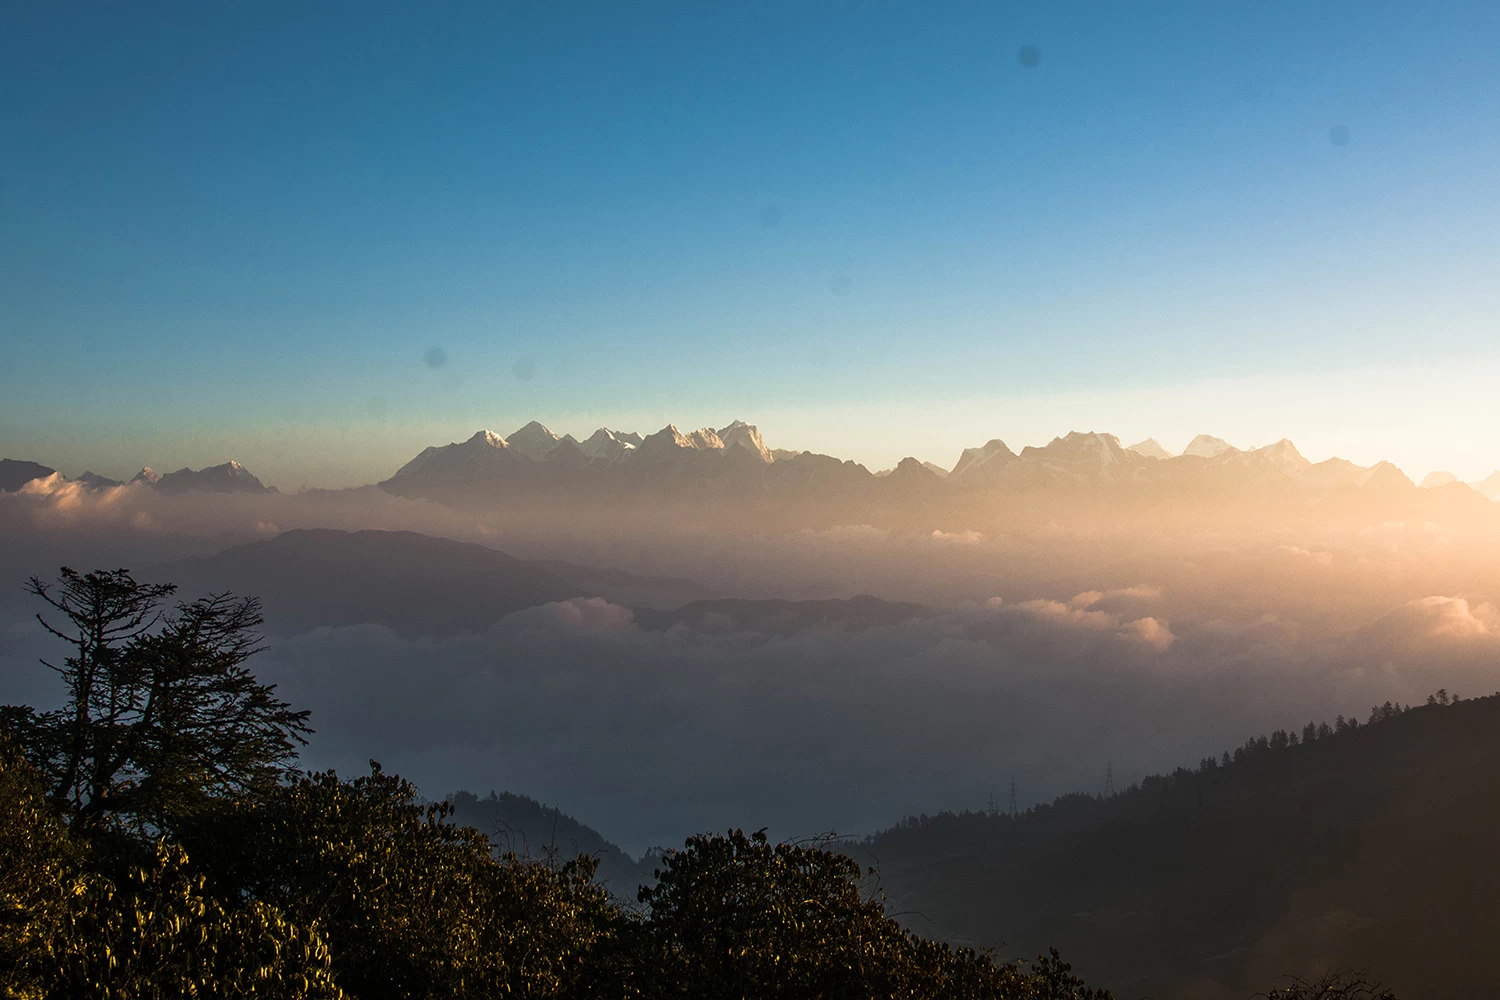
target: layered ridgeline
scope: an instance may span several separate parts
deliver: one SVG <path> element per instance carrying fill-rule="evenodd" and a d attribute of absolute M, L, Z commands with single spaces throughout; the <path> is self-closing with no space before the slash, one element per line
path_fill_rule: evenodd
<path fill-rule="evenodd" d="M 683 578 L 646 576 L 552 560 L 528 561 L 478 544 L 401 531 L 298 529 L 213 554 L 160 565 L 148 571 L 150 578 L 175 582 L 185 594 L 199 595 L 225 591 L 260 594 L 267 632 L 285 636 L 325 627 L 378 625 L 406 637 L 444 637 L 484 631 L 514 612 L 576 598 L 598 598 L 629 609 L 635 626 L 644 631 L 665 631 L 679 625 L 705 631 L 731 631 L 786 636 L 812 627 L 853 631 L 929 617 L 936 612 L 924 605 L 886 601 L 869 595 L 822 600 L 714 598 L 704 586 Z"/>
<path fill-rule="evenodd" d="M 428 448 L 379 485 L 390 493 L 476 510 L 523 509 L 533 518 L 561 512 L 654 520 L 767 528 L 859 523 L 896 526 L 982 527 L 991 520 L 1107 513 L 1112 517 L 1159 511 L 1163 504 L 1189 516 L 1287 515 L 1438 518 L 1489 522 L 1495 512 L 1486 493 L 1455 480 L 1423 490 L 1389 462 L 1364 467 L 1336 458 L 1314 464 L 1288 440 L 1245 451 L 1203 434 L 1175 457 L 1150 439 L 1126 449 L 1113 434 L 1072 432 L 1043 446 L 1013 450 L 999 439 L 965 450 L 950 471 L 911 457 L 880 473 L 827 455 L 769 449 L 754 426 L 739 421 L 724 428 L 684 432 L 672 425 L 645 437 L 601 429 L 584 441 L 557 435 L 535 421 L 507 438 L 482 430 L 463 442 Z"/>
<path fill-rule="evenodd" d="M 1312 463 L 1288 440 L 1246 450 L 1203 434 L 1174 456 L 1152 438 L 1126 448 L 1110 433 L 1075 432 L 1018 452 L 998 438 L 965 450 L 950 470 L 912 457 L 880 472 L 831 456 L 768 447 L 756 426 L 742 422 L 685 432 L 671 425 L 649 435 L 600 428 L 581 441 L 533 421 L 506 437 L 482 429 L 464 441 L 426 448 L 378 486 L 399 497 L 436 501 L 461 510 L 523 516 L 533 523 L 563 522 L 582 528 L 630 523 L 711 526 L 718 530 L 761 530 L 853 524 L 956 530 L 1081 518 L 1117 523 L 1168 512 L 1175 517 L 1221 521 L 1261 517 L 1328 520 L 1419 518 L 1464 526 L 1494 522 L 1500 473 L 1470 485 L 1441 472 L 1428 476 L 1420 487 L 1388 461 L 1364 467 L 1339 458 Z M 0 460 L 0 491 L 41 490 L 71 482 L 86 490 L 145 489 L 164 494 L 275 492 L 237 462 L 159 475 L 145 467 L 128 484 L 88 472 L 71 481 L 44 464 Z"/>
<path fill-rule="evenodd" d="M 268 486 L 241 464 L 232 460 L 219 465 L 196 470 L 186 467 L 164 474 L 158 474 L 149 467 L 143 467 L 128 482 L 103 476 L 87 470 L 71 480 L 56 470 L 34 462 L 0 459 L 0 492 L 17 492 L 35 483 L 39 486 L 53 486 L 71 482 L 90 490 L 105 490 L 129 485 L 152 489 L 164 494 L 207 493 L 275 493 L 277 489 Z"/>
<path fill-rule="evenodd" d="M 267 630 L 275 634 L 294 634 L 321 627 L 380 625 L 406 637 L 442 637 L 483 631 L 516 611 L 573 598 L 598 598 L 641 609 L 682 607 L 708 595 L 704 586 L 682 578 L 652 577 L 558 561 L 525 561 L 484 545 L 402 531 L 295 529 L 261 540 L 231 547 L 213 555 L 180 560 L 151 568 L 149 577 L 175 583 L 186 593 L 196 595 L 224 591 L 261 594 Z"/>
<path fill-rule="evenodd" d="M 1500 695 L 1456 702 L 1441 692 L 1425 706 L 1406 709 L 1388 703 L 1372 709 L 1366 722 L 1344 719 L 1271 734 L 1172 774 L 1150 777 L 1111 796 L 1076 794 L 1008 816 L 1004 794 L 991 810 L 916 817 L 848 849 L 859 861 L 876 865 L 892 907 L 920 932 L 1014 951 L 1045 940 L 1079 957 L 1081 971 L 1123 996 L 1242 998 L 1288 970 L 1364 969 L 1410 997 L 1474 997 L 1491 994 L 1500 969 L 1493 944 L 1500 932 L 1500 856 L 1493 847 L 1500 821 Z"/>

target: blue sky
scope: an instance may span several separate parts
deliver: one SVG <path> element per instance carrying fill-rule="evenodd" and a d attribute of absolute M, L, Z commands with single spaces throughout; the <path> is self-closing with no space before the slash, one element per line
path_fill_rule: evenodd
<path fill-rule="evenodd" d="M 999 435 L 1019 447 L 1077 427 L 1182 445 L 1198 429 L 1256 444 L 1290 435 L 1313 457 L 1393 458 L 1416 474 L 1441 465 L 1475 478 L 1500 464 L 1492 394 L 1500 282 L 1500 6 L 1489 4 L 862 3 L 668 4 L 36 4 L 8 15 L 0 56 L 0 454 L 109 473 L 238 459 L 285 488 L 381 479 L 422 446 L 540 418 L 560 430 L 758 421 L 773 445 L 834 451 L 879 468 L 910 452 L 949 465 L 960 447 Z"/>

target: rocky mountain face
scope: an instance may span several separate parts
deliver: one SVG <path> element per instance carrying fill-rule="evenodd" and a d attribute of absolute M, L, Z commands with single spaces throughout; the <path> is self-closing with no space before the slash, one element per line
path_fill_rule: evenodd
<path fill-rule="evenodd" d="M 185 467 L 174 472 L 163 475 L 152 484 L 155 489 L 164 493 L 177 494 L 192 492 L 231 493 L 264 493 L 273 491 L 242 465 L 232 460 L 223 464 L 196 470 Z"/>
<path fill-rule="evenodd" d="M 33 480 L 44 479 L 54 474 L 56 470 L 35 462 L 9 459 L 0 459 L 0 492 L 16 492 Z"/>

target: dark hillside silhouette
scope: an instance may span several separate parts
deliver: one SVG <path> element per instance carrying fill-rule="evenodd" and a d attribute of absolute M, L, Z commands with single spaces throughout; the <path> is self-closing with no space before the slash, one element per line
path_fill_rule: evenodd
<path fill-rule="evenodd" d="M 1019 815 L 968 813 L 915 817 L 851 849 L 859 860 L 877 863 L 893 905 L 920 932 L 1022 952 L 1042 940 L 1078 957 L 1082 973 L 1125 997 L 1246 996 L 1284 972 L 1365 968 L 1408 998 L 1486 996 L 1500 978 L 1500 960 L 1492 945 L 1500 931 L 1500 855 L 1494 850 L 1500 807 L 1500 695 L 1456 702 L 1441 692 L 1430 704 L 1404 711 L 1390 704 L 1373 709 L 1366 724 L 1344 719 L 1256 739 L 1194 769 L 1149 778 L 1109 799 L 1075 793 Z"/>
<path fill-rule="evenodd" d="M 0 459 L 0 492 L 13 492 L 22 488 L 26 483 L 52 475 L 56 470 L 35 462 L 9 459 Z"/>
<path fill-rule="evenodd" d="M 634 900 L 638 886 L 652 881 L 650 865 L 637 862 L 615 844 L 555 806 L 549 806 L 529 797 L 507 792 L 480 797 L 471 792 L 459 791 L 449 797 L 455 822 L 484 832 L 499 850 L 535 860 L 544 859 L 553 853 L 566 859 L 586 854 L 596 859 L 599 866 L 595 878 L 621 900 Z"/>
<path fill-rule="evenodd" d="M 267 629 L 273 632 L 299 631 L 316 627 L 378 623 L 406 636 L 442 635 L 483 630 L 514 610 L 585 595 L 579 587 L 533 564 L 483 546 L 409 532 L 309 529 L 288 531 L 270 539 L 231 548 L 214 556 L 187 560 L 161 568 L 155 575 L 177 581 L 185 592 L 226 589 L 263 595 Z"/>

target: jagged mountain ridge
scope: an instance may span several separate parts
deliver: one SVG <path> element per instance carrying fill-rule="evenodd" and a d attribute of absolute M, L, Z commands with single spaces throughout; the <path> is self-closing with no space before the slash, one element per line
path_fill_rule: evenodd
<path fill-rule="evenodd" d="M 1412 489 L 1409 478 L 1387 462 L 1365 467 L 1337 458 L 1312 464 L 1287 440 L 1245 450 L 1206 434 L 1197 435 L 1181 455 L 1172 456 L 1152 438 L 1124 448 L 1113 434 L 1075 431 L 1017 453 L 998 438 L 964 450 L 951 471 L 916 459 L 874 474 L 857 463 L 807 452 L 768 448 L 757 427 L 737 419 L 724 427 L 684 431 L 671 424 L 650 435 L 600 428 L 582 441 L 532 420 L 507 438 L 484 429 L 461 442 L 427 447 L 379 485 L 388 493 L 464 506 L 486 507 L 503 500 L 607 501 L 610 497 L 659 495 L 668 506 L 719 499 L 736 507 L 772 508 L 790 503 L 853 504 L 839 524 L 861 515 L 861 508 L 921 500 L 938 510 L 948 498 L 1043 492 L 1080 496 L 1096 490 L 1217 495 L 1272 491 L 1315 493 L 1365 491 L 1393 496 Z M 147 466 L 129 481 L 172 494 L 195 492 L 275 492 L 234 461 L 198 470 L 186 468 L 160 476 Z M 1478 509 L 1475 501 L 1500 498 L 1499 473 L 1470 486 L 1428 476 L 1429 503 Z M 54 474 L 47 466 L 6 460 L 6 490 Z M 115 488 L 119 482 L 88 472 L 75 481 L 89 489 Z"/>
<path fill-rule="evenodd" d="M 737 521 L 765 526 L 818 523 L 882 524 L 913 515 L 932 521 L 987 505 L 986 498 L 1002 495 L 1088 497 L 1186 498 L 1193 501 L 1257 495 L 1294 497 L 1332 494 L 1357 507 L 1383 504 L 1394 517 L 1402 504 L 1487 517 L 1489 504 L 1471 488 L 1457 483 L 1418 499 L 1415 485 L 1389 462 L 1363 467 L 1339 458 L 1313 464 L 1287 439 L 1251 450 L 1200 434 L 1182 455 L 1163 458 L 1123 446 L 1114 434 L 1075 431 L 1017 453 L 999 439 L 964 451 L 950 473 L 910 457 L 891 470 L 873 473 L 859 464 L 819 454 L 769 450 L 753 425 L 737 421 L 717 431 L 708 427 L 686 432 L 670 424 L 628 448 L 617 433 L 602 428 L 589 441 L 620 443 L 613 458 L 591 457 L 569 437 L 559 438 L 535 421 L 516 433 L 527 442 L 522 447 L 484 430 L 464 442 L 428 449 L 379 486 L 398 495 L 481 509 L 500 503 L 648 504 L 646 515 L 710 520 L 734 510 Z M 536 443 L 557 440 L 537 459 Z"/>
<path fill-rule="evenodd" d="M 88 490 L 102 490 L 139 485 L 168 494 L 181 494 L 193 492 L 228 493 L 276 493 L 276 488 L 267 486 L 246 468 L 233 460 L 219 465 L 196 470 L 186 467 L 165 475 L 159 475 L 149 467 L 144 467 L 127 483 L 87 471 L 70 480 L 53 469 L 35 462 L 0 459 L 0 492 L 16 492 L 32 481 L 56 478 L 59 483 L 72 482 Z"/>

